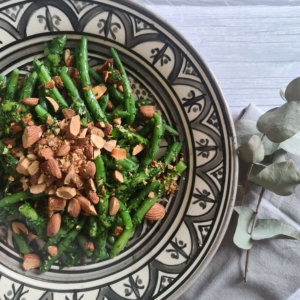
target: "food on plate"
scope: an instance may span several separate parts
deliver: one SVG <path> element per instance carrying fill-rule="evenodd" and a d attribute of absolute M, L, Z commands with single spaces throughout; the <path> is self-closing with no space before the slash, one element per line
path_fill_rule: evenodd
<path fill-rule="evenodd" d="M 150 99 L 136 99 L 122 62 L 114 49 L 110 49 L 111 58 L 107 59 L 104 64 L 96 69 L 89 67 L 87 37 L 82 37 L 79 47 L 72 51 L 65 49 L 66 35 L 55 37 L 44 52 L 45 56 L 43 62 L 35 58 L 33 62 L 33 72 L 21 77 L 17 68 L 13 70 L 8 79 L 4 75 L 0 75 L 0 136 L 1 189 L 0 202 L 0 222 L 8 222 L 11 228 L 15 245 L 24 258 L 22 267 L 26 270 L 39 268 L 43 274 L 57 261 L 61 267 L 78 265 L 84 258 L 89 258 L 94 263 L 117 256 L 124 248 L 134 232 L 137 225 L 145 220 L 158 221 L 165 217 L 166 211 L 160 200 L 166 195 L 176 193 L 178 176 L 187 168 L 180 156 L 182 142 L 177 141 L 170 145 L 165 155 L 157 160 L 156 156 L 164 136 L 178 136 L 177 131 L 165 123 Z"/>

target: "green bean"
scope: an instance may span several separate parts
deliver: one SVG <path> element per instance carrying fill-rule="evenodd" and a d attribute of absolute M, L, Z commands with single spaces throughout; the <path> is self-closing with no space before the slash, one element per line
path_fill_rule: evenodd
<path fill-rule="evenodd" d="M 95 249 L 93 255 L 92 261 L 95 262 L 97 262 L 106 258 L 106 250 L 105 250 L 107 235 L 107 230 L 102 230 L 98 235 L 96 240 L 95 241 Z"/>
<path fill-rule="evenodd" d="M 111 121 L 112 123 L 113 119 L 118 118 L 125 118 L 129 116 L 129 113 L 127 111 L 119 110 L 121 109 L 116 109 L 112 112 L 113 113 L 107 114 L 107 118 L 110 123 Z"/>
<path fill-rule="evenodd" d="M 117 256 L 125 247 L 127 243 L 133 234 L 135 229 L 135 227 L 133 227 L 129 229 L 126 229 L 122 232 L 117 240 L 114 244 L 113 247 L 110 252 L 110 258 L 113 258 Z"/>
<path fill-rule="evenodd" d="M 171 145 L 168 149 L 166 154 L 163 158 L 163 161 L 165 165 L 167 165 L 171 163 L 173 159 L 177 157 L 182 148 L 183 144 L 182 142 L 175 142 L 175 143 Z"/>
<path fill-rule="evenodd" d="M 6 88 L 6 92 L 4 97 L 3 102 L 10 101 L 15 101 L 15 96 L 17 89 L 19 73 L 19 71 L 18 69 L 14 69 L 11 74 L 8 82 Z"/>
<path fill-rule="evenodd" d="M 82 219 L 78 225 L 67 234 L 67 235 L 58 246 L 57 249 L 57 255 L 50 257 L 47 258 L 43 263 L 40 269 L 41 273 L 45 273 L 46 272 L 50 269 L 53 264 L 60 256 L 65 250 L 68 246 L 69 244 L 75 240 L 82 229 L 86 220 L 86 218 L 82 218 Z"/>
<path fill-rule="evenodd" d="M 77 46 L 74 50 L 74 65 L 77 70 L 79 70 L 79 57 L 80 51 L 78 47 Z"/>
<path fill-rule="evenodd" d="M 94 161 L 96 166 L 96 170 L 95 179 L 97 191 L 100 194 L 102 194 L 102 188 L 104 183 L 105 185 L 106 181 L 106 174 L 105 169 L 104 162 L 101 155 L 100 155 L 96 157 Z"/>
<path fill-rule="evenodd" d="M 98 218 L 95 216 L 90 216 L 88 220 L 88 229 L 89 237 L 96 237 L 98 232 Z"/>
<path fill-rule="evenodd" d="M 87 256 L 88 257 L 92 256 L 93 255 L 93 251 L 90 250 L 86 248 L 86 244 L 91 241 L 83 234 L 81 232 L 77 237 L 77 240 L 82 249 L 85 253 Z"/>
<path fill-rule="evenodd" d="M 133 227 L 131 218 L 128 210 L 126 206 L 120 201 L 119 200 L 120 206 L 119 213 L 122 219 L 126 229 L 131 229 Z"/>
<path fill-rule="evenodd" d="M 38 60 L 36 58 L 33 60 L 33 64 L 34 68 L 38 75 L 39 81 L 43 84 L 52 80 L 50 75 L 48 71 L 44 65 Z M 60 93 L 58 89 L 54 86 L 52 90 L 50 92 L 51 97 L 57 102 L 60 108 L 60 109 L 67 108 L 68 108 L 69 105 L 68 104 Z"/>
<path fill-rule="evenodd" d="M 55 119 L 55 118 L 51 116 L 52 115 L 41 106 L 43 105 L 37 104 L 34 108 L 35 111 L 37 115 L 43 122 L 47 122 L 47 124 L 50 125 L 54 123 Z M 52 120 L 51 124 L 48 123 L 49 122 L 51 121 Z"/>
<path fill-rule="evenodd" d="M 33 92 L 36 84 L 37 78 L 38 77 L 36 72 L 34 70 L 30 75 L 24 83 L 23 81 L 23 85 L 20 96 L 20 100 L 27 98 L 33 97 L 32 96 Z"/>
<path fill-rule="evenodd" d="M 13 194 L 9 195 L 5 197 L 0 200 L 0 208 L 10 204 L 21 202 L 28 199 L 35 199 L 43 197 L 47 195 L 45 193 L 33 194 L 28 191 L 23 191 L 25 192 L 20 192 Z"/>
<path fill-rule="evenodd" d="M 0 75 L 0 95 L 1 99 L 5 94 L 7 85 L 7 79 L 5 75 L 1 74 Z"/>
<path fill-rule="evenodd" d="M 120 59 L 116 51 L 112 48 L 111 47 L 110 52 L 114 60 L 114 63 L 120 72 L 122 85 L 123 87 L 126 111 L 130 114 L 126 119 L 127 124 L 131 125 L 134 121 L 136 113 L 135 101 L 130 82 L 127 76 L 126 72 Z"/>
<path fill-rule="evenodd" d="M 154 125 L 154 118 L 150 118 L 152 119 L 147 120 L 147 124 L 146 122 L 143 127 L 139 132 L 139 134 L 143 136 L 147 136 L 150 132 L 152 127 L 153 129 Z M 178 136 L 179 134 L 175 129 L 168 125 L 163 122 L 164 133 L 167 135 L 172 136 Z"/>
<path fill-rule="evenodd" d="M 106 168 L 116 170 L 120 170 L 124 171 L 133 172 L 137 170 L 138 165 L 131 160 L 127 158 L 124 158 L 126 159 L 116 161 L 116 160 L 111 161 L 105 156 L 102 157 L 105 163 Z"/>
<path fill-rule="evenodd" d="M 108 91 L 111 98 L 115 100 L 119 103 L 124 103 L 124 95 L 120 92 L 113 86 L 112 85 L 108 85 Z"/>
<path fill-rule="evenodd" d="M 96 99 L 91 87 L 91 84 L 88 69 L 89 69 L 88 64 L 87 38 L 83 36 L 81 40 L 79 59 L 79 65 L 80 77 L 83 89 L 83 93 L 85 97 L 86 103 L 89 109 L 96 120 L 98 122 L 102 122 L 107 123 L 107 119 L 98 102 Z"/>
<path fill-rule="evenodd" d="M 45 65 L 47 68 L 60 66 L 59 65 L 61 61 L 61 55 L 60 55 L 66 43 L 67 37 L 66 39 L 66 35 L 60 35 L 62 36 L 58 36 L 52 39 L 51 45 L 44 50 L 45 60 Z"/>
<path fill-rule="evenodd" d="M 130 144 L 134 145 L 138 144 L 142 144 L 147 146 L 149 143 L 149 141 L 138 133 L 131 132 L 131 131 L 127 129 L 122 126 L 120 126 L 115 129 L 120 132 L 123 137 L 128 140 Z"/>
<path fill-rule="evenodd" d="M 106 107 L 107 107 L 109 100 L 109 94 L 106 94 L 102 96 L 99 101 L 100 106 L 103 111 L 105 111 Z"/>
<path fill-rule="evenodd" d="M 98 214 L 99 220 L 102 226 L 106 228 L 109 228 L 111 225 L 111 223 L 108 216 L 109 202 L 109 194 L 105 194 L 102 199 L 103 200 L 98 203 Z"/>
<path fill-rule="evenodd" d="M 154 128 L 150 148 L 141 162 L 141 168 L 144 168 L 148 166 L 154 159 L 160 146 L 163 135 L 163 131 L 162 120 L 161 116 L 157 113 L 154 113 Z"/>
<path fill-rule="evenodd" d="M 92 68 L 90 67 L 88 68 L 88 72 L 90 76 L 96 83 L 101 84 L 99 83 L 104 83 L 104 82 L 103 78 Z"/>
<path fill-rule="evenodd" d="M 142 98 L 135 101 L 135 103 L 136 107 L 138 108 L 142 106 L 151 105 L 155 106 L 153 105 L 155 105 L 154 102 L 148 99 L 144 99 Z"/>
<path fill-rule="evenodd" d="M 13 236 L 18 246 L 20 253 L 25 254 L 30 253 L 31 251 L 30 247 L 27 242 L 25 238 L 22 233 L 18 234 L 13 231 Z"/>

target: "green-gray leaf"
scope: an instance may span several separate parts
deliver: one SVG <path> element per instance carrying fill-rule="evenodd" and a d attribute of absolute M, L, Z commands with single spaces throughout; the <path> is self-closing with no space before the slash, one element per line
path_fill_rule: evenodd
<path fill-rule="evenodd" d="M 241 145 L 238 149 L 240 158 L 244 161 L 247 162 L 256 163 L 262 161 L 264 158 L 264 149 L 259 136 L 255 135 L 253 135 L 245 144 Z"/>
<path fill-rule="evenodd" d="M 252 239 L 255 240 L 259 240 L 273 238 L 289 238 L 296 239 L 296 240 L 300 239 L 300 232 L 296 230 L 288 225 L 283 223 L 278 220 L 274 219 L 261 219 L 257 220 L 255 228 L 252 235 Z"/>
<path fill-rule="evenodd" d="M 292 160 L 288 160 L 288 161 L 272 164 L 266 167 L 259 173 L 254 177 L 250 178 L 250 182 L 251 181 L 269 190 L 274 193 L 282 196 L 286 196 L 291 195 L 294 191 L 295 187 L 300 183 L 300 175 L 295 164 Z"/>
<path fill-rule="evenodd" d="M 299 132 L 295 134 L 295 135 L 281 143 L 280 145 L 280 149 L 281 148 L 288 152 L 292 154 L 299 155 L 300 155 L 300 132 Z"/>
<path fill-rule="evenodd" d="M 276 143 L 280 143 L 290 138 L 300 131 L 300 117 L 299 119 L 300 111 L 300 102 L 295 101 L 291 101 L 286 103 L 278 108 L 272 109 L 267 112 L 260 117 L 257 122 L 257 127 L 260 132 L 265 134 L 272 142 Z"/>
<path fill-rule="evenodd" d="M 279 92 L 281 97 L 284 101 L 287 101 L 285 97 L 285 95 L 286 87 L 281 87 Z"/>
<path fill-rule="evenodd" d="M 248 250 L 252 247 L 253 243 L 251 236 L 248 231 L 249 226 L 253 220 L 254 212 L 254 211 L 247 207 L 241 206 L 237 206 L 233 208 L 239 215 L 236 229 L 233 240 L 236 246 L 242 249 Z"/>
<path fill-rule="evenodd" d="M 298 77 L 290 82 L 286 88 L 285 93 L 285 99 L 288 101 L 300 101 L 300 77 Z"/>
<path fill-rule="evenodd" d="M 245 143 L 250 139 L 252 135 L 258 135 L 261 139 L 262 135 L 263 134 L 259 132 L 256 126 L 256 122 L 249 120 L 245 119 L 241 119 L 235 123 L 236 136 L 237 140 L 238 147 L 244 144 Z M 262 142 L 264 146 L 264 150 L 266 155 L 270 155 L 271 154 L 278 149 L 279 145 L 278 143 L 273 143 L 267 138 L 265 136 Z"/>

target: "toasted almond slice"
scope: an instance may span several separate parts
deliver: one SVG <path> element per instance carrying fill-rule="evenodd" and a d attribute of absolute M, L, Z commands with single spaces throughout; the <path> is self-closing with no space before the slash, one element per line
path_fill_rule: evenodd
<path fill-rule="evenodd" d="M 26 126 L 26 127 L 22 136 L 22 143 L 24 148 L 28 148 L 34 144 L 41 136 L 43 132 L 40 126 Z"/>
<path fill-rule="evenodd" d="M 120 226 L 117 226 L 113 232 L 112 236 L 113 235 L 114 236 L 118 236 L 122 233 L 124 229 Z"/>
<path fill-rule="evenodd" d="M 39 194 L 45 191 L 47 186 L 45 185 L 47 184 L 44 183 L 40 184 L 34 185 L 30 187 L 30 192 L 33 194 Z"/>
<path fill-rule="evenodd" d="M 52 157 L 54 157 L 54 153 L 52 149 L 47 147 L 47 148 L 40 149 L 38 153 L 38 155 L 42 157 L 46 160 L 47 160 Z"/>
<path fill-rule="evenodd" d="M 67 210 L 69 215 L 74 218 L 78 217 L 81 211 L 81 207 L 79 202 L 76 198 L 72 198 L 74 199 L 71 199 L 68 205 L 68 206 Z"/>
<path fill-rule="evenodd" d="M 77 115 L 73 117 L 72 117 L 68 125 L 66 130 L 66 134 L 67 138 L 71 139 L 75 137 L 79 134 L 80 130 L 80 117 L 81 116 Z"/>
<path fill-rule="evenodd" d="M 65 199 L 69 199 L 73 198 L 76 194 L 76 189 L 71 187 L 63 186 L 59 188 L 58 188 L 56 192 L 56 195 L 61 198 Z"/>
<path fill-rule="evenodd" d="M 24 98 L 26 99 L 22 99 L 21 102 L 25 105 L 31 107 L 33 107 L 37 105 L 39 101 L 39 98 Z"/>
<path fill-rule="evenodd" d="M 59 179 L 62 178 L 62 174 L 58 164 L 56 160 L 52 157 L 45 162 L 41 164 L 41 167 L 43 171 L 49 175 L 51 175 Z"/>
<path fill-rule="evenodd" d="M 100 200 L 96 192 L 94 192 L 90 190 L 91 191 L 86 192 L 86 194 L 88 198 L 92 203 L 96 205 L 97 204 L 98 204 Z"/>
<path fill-rule="evenodd" d="M 148 197 L 150 198 L 154 198 L 155 195 L 153 191 L 151 191 L 150 193 L 149 191 Z"/>
<path fill-rule="evenodd" d="M 29 232 L 27 236 L 27 241 L 29 245 L 33 240 L 34 240 L 38 238 L 39 237 L 31 232 Z"/>
<path fill-rule="evenodd" d="M 166 211 L 163 205 L 159 204 L 160 203 L 155 203 L 145 215 L 145 219 L 153 221 L 157 221 L 163 219 L 163 218 L 165 215 Z"/>
<path fill-rule="evenodd" d="M 86 182 L 88 189 L 94 191 L 92 192 L 96 192 L 96 188 L 93 178 L 92 180 L 91 178 L 86 181 Z"/>
<path fill-rule="evenodd" d="M 67 155 L 70 151 L 71 148 L 70 145 L 66 144 L 64 144 L 57 150 L 56 155 L 57 157 L 61 157 Z"/>
<path fill-rule="evenodd" d="M 56 256 L 57 256 L 58 252 L 58 250 L 57 246 L 49 246 L 47 250 L 49 255 L 53 257 Z"/>
<path fill-rule="evenodd" d="M 95 208 L 89 200 L 81 195 L 78 195 L 74 198 L 79 201 L 82 210 L 83 210 L 89 215 L 97 216 L 98 215 L 95 209 Z"/>
<path fill-rule="evenodd" d="M 102 149 L 104 147 L 105 141 L 103 138 L 97 135 L 92 134 L 91 137 L 91 141 L 94 147 L 99 148 L 97 149 Z"/>
<path fill-rule="evenodd" d="M 117 141 L 115 140 L 108 140 L 110 141 L 106 141 L 104 145 L 104 149 L 108 151 L 109 152 L 110 152 L 116 147 L 117 143 Z"/>
<path fill-rule="evenodd" d="M 88 130 L 88 128 L 83 128 L 85 129 L 81 129 L 78 137 L 81 138 L 85 138 Z"/>
<path fill-rule="evenodd" d="M 154 106 L 150 105 L 145 105 L 147 106 L 141 106 L 139 109 L 140 113 L 146 118 L 153 118 L 155 111 Z"/>
<path fill-rule="evenodd" d="M 99 84 L 92 88 L 94 94 L 96 99 L 97 99 L 97 100 L 101 98 L 107 90 L 107 87 L 103 84 Z"/>
<path fill-rule="evenodd" d="M 56 177 L 52 176 L 53 175 L 48 175 L 45 180 L 46 185 L 49 186 L 56 180 Z"/>
<path fill-rule="evenodd" d="M 72 164 L 71 164 L 68 169 L 67 173 L 64 180 L 64 184 L 69 185 L 67 184 L 74 183 L 76 182 L 76 175 L 75 166 Z"/>
<path fill-rule="evenodd" d="M 55 136 L 58 136 L 60 132 L 60 128 L 56 128 L 53 132 Z"/>
<path fill-rule="evenodd" d="M 99 122 L 95 124 L 97 126 L 95 127 L 101 128 L 105 128 L 105 123 L 103 122 Z"/>
<path fill-rule="evenodd" d="M 31 269 L 35 269 L 40 267 L 42 263 L 41 264 L 41 260 L 38 255 L 30 253 L 28 254 L 24 254 L 24 258 L 22 266 L 25 271 L 27 271 Z"/>
<path fill-rule="evenodd" d="M 84 248 L 93 252 L 95 250 L 94 243 L 92 241 L 88 241 L 84 246 Z"/>
<path fill-rule="evenodd" d="M 111 197 L 109 203 L 109 213 L 111 216 L 116 215 L 119 210 L 120 206 L 119 200 L 115 197 Z"/>
<path fill-rule="evenodd" d="M 54 213 L 48 221 L 47 226 L 47 235 L 48 237 L 52 237 L 56 235 L 58 232 L 61 226 L 61 215 L 60 213 L 56 213 L 55 215 Z"/>
<path fill-rule="evenodd" d="M 28 168 L 30 166 L 31 162 L 30 160 L 24 157 L 22 157 L 19 161 L 17 165 L 16 170 L 18 173 L 26 176 L 29 175 Z"/>
<path fill-rule="evenodd" d="M 51 195 L 56 195 L 56 186 L 54 185 L 50 185 L 45 191 L 46 194 Z"/>
<path fill-rule="evenodd" d="M 113 176 L 115 180 L 122 183 L 124 182 L 124 178 L 122 174 L 122 173 L 117 170 L 116 169 L 113 173 Z"/>
<path fill-rule="evenodd" d="M 122 160 L 126 158 L 126 150 L 122 148 L 114 148 L 111 152 L 111 156 L 116 160 Z"/>
<path fill-rule="evenodd" d="M 38 184 L 46 183 L 47 176 L 43 173 L 41 173 L 38 179 L 37 185 Z"/>
<path fill-rule="evenodd" d="M 104 137 L 104 133 L 101 129 L 96 127 L 91 127 L 93 128 L 90 128 L 89 132 L 90 134 L 99 136 L 103 138 Z"/>
<path fill-rule="evenodd" d="M 132 150 L 132 155 L 134 156 L 138 154 L 145 149 L 145 146 L 141 144 L 139 144 L 135 146 L 134 147 Z"/>
<path fill-rule="evenodd" d="M 45 97 L 51 104 L 55 112 L 57 112 L 59 108 L 59 105 L 58 104 L 53 98 L 49 97 Z"/>
<path fill-rule="evenodd" d="M 93 146 L 88 144 L 84 149 L 84 155 L 89 159 L 93 159 L 94 157 L 94 150 Z"/>
<path fill-rule="evenodd" d="M 13 232 L 19 235 L 21 232 L 21 231 L 27 235 L 28 234 L 28 230 L 24 224 L 19 222 L 13 222 L 12 224 L 12 228 Z"/>
<path fill-rule="evenodd" d="M 105 126 L 104 131 L 104 135 L 107 137 L 109 137 L 113 129 L 113 126 L 111 124 L 107 123 Z"/>
<path fill-rule="evenodd" d="M 28 172 L 30 175 L 34 175 L 39 169 L 39 163 L 40 165 L 39 161 L 35 161 L 33 162 L 32 162 L 30 166 L 28 168 Z"/>
<path fill-rule="evenodd" d="M 114 120 L 113 118 L 113 122 L 116 126 L 120 126 L 122 122 L 122 119 L 120 118 L 115 118 Z"/>
<path fill-rule="evenodd" d="M 65 119 L 71 119 L 74 115 L 75 117 L 75 111 L 72 109 L 68 108 L 64 108 L 63 110 L 62 108 L 62 112 L 63 114 Z"/>
<path fill-rule="evenodd" d="M 29 160 L 33 161 L 37 160 L 38 157 L 34 154 L 28 154 L 27 157 Z"/>
<path fill-rule="evenodd" d="M 94 149 L 93 156 L 94 159 L 101 154 L 101 150 L 99 149 Z"/>
<path fill-rule="evenodd" d="M 75 184 L 77 188 L 77 189 L 81 189 L 83 187 L 84 183 L 84 182 L 81 177 L 77 174 L 76 175 Z"/>
<path fill-rule="evenodd" d="M 48 199 L 48 209 L 52 211 L 64 211 L 65 207 L 66 207 L 66 199 L 61 198 L 56 196 L 50 196 Z"/>
<path fill-rule="evenodd" d="M 108 101 L 105 111 L 106 110 L 108 112 L 112 111 L 113 107 L 113 104 L 111 100 Z"/>
<path fill-rule="evenodd" d="M 82 178 L 87 179 L 91 178 L 93 179 L 95 175 L 96 171 L 96 167 L 94 162 L 90 161 L 88 161 L 86 165 L 79 168 L 79 173 Z"/>
<path fill-rule="evenodd" d="M 54 81 L 52 80 L 49 81 L 44 83 L 44 87 L 47 88 L 51 89 L 52 91 L 54 89 L 55 85 Z"/>

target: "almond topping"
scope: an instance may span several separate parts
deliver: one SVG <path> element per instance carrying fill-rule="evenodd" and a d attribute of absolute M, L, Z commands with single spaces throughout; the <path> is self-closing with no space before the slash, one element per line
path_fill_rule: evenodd
<path fill-rule="evenodd" d="M 94 150 L 93 146 L 88 144 L 84 149 L 84 155 L 89 159 L 93 159 L 94 157 Z"/>
<path fill-rule="evenodd" d="M 45 162 L 41 164 L 43 171 L 49 175 L 51 175 L 59 179 L 60 178 L 62 178 L 62 174 L 58 164 L 56 160 L 52 157 Z"/>
<path fill-rule="evenodd" d="M 28 168 L 28 172 L 30 175 L 34 175 L 39 169 L 39 161 L 35 161 L 33 162 L 32 162 L 30 166 Z"/>
<path fill-rule="evenodd" d="M 122 160 L 126 158 L 126 150 L 122 148 L 114 148 L 111 152 L 111 156 L 116 160 Z"/>
<path fill-rule="evenodd" d="M 19 222 L 13 222 L 12 225 L 12 229 L 14 233 L 19 235 L 21 232 L 21 231 L 27 235 L 28 235 L 28 230 L 24 224 Z"/>
<path fill-rule="evenodd" d="M 57 246 L 49 246 L 47 250 L 48 250 L 48 254 L 53 257 L 57 255 L 58 254 L 58 250 Z"/>
<path fill-rule="evenodd" d="M 75 117 L 75 111 L 69 108 L 64 108 L 62 111 L 63 114 L 65 119 L 71 119 L 74 115 Z"/>
<path fill-rule="evenodd" d="M 53 132 L 55 136 L 58 136 L 60 132 L 60 128 L 56 128 Z"/>
<path fill-rule="evenodd" d="M 33 161 L 37 160 L 38 157 L 34 154 L 28 154 L 27 157 L 29 160 Z"/>
<path fill-rule="evenodd" d="M 97 216 L 98 215 L 95 209 L 95 208 L 90 201 L 86 198 L 80 195 L 78 195 L 74 198 L 77 199 L 79 201 L 81 208 L 84 211 L 89 215 Z"/>
<path fill-rule="evenodd" d="M 47 183 L 46 182 L 47 176 L 43 173 L 41 173 L 38 179 L 37 184 Z"/>
<path fill-rule="evenodd" d="M 85 179 L 94 178 L 96 171 L 96 167 L 94 162 L 90 161 L 88 161 L 86 165 L 82 167 L 79 168 L 79 174 Z"/>
<path fill-rule="evenodd" d="M 118 236 L 123 232 L 123 228 L 121 226 L 117 226 L 113 232 L 113 236 Z"/>
<path fill-rule="evenodd" d="M 66 49 L 64 53 L 64 60 L 65 64 L 67 67 L 71 67 L 73 65 L 74 57 L 75 56 L 71 55 L 70 49 Z"/>
<path fill-rule="evenodd" d="M 78 217 L 81 211 L 81 207 L 79 202 L 76 198 L 72 198 L 74 199 L 71 199 L 68 205 L 68 209 L 67 210 L 69 215 L 74 218 Z"/>
<path fill-rule="evenodd" d="M 6 140 L 4 142 L 5 145 L 10 146 L 12 146 L 9 148 L 12 148 L 16 146 L 16 142 L 14 140 L 10 139 Z"/>
<path fill-rule="evenodd" d="M 120 118 L 115 118 L 114 120 L 113 118 L 113 122 L 116 126 L 120 126 L 122 122 L 122 119 Z"/>
<path fill-rule="evenodd" d="M 104 130 L 104 135 L 107 137 L 109 137 L 112 131 L 113 127 L 111 124 L 106 124 Z"/>
<path fill-rule="evenodd" d="M 154 106 L 150 105 L 145 105 L 147 106 L 141 106 L 139 109 L 140 113 L 146 118 L 150 118 L 149 119 L 153 117 L 155 112 Z"/>
<path fill-rule="evenodd" d="M 95 248 L 93 242 L 92 241 L 88 241 L 84 246 L 84 248 L 93 252 Z"/>
<path fill-rule="evenodd" d="M 29 175 L 28 168 L 31 163 L 32 162 L 28 159 L 24 157 L 20 159 L 17 165 L 16 169 L 19 174 L 25 175 Z"/>
<path fill-rule="evenodd" d="M 103 84 L 99 84 L 92 88 L 94 94 L 96 99 L 98 100 L 99 99 L 103 96 L 107 89 L 105 85 Z"/>
<path fill-rule="evenodd" d="M 64 180 L 64 184 L 69 185 L 67 184 L 74 183 L 75 183 L 76 179 L 76 175 L 75 166 L 72 164 L 71 164 L 68 169 L 67 173 Z"/>
<path fill-rule="evenodd" d="M 109 100 L 107 104 L 107 106 L 105 110 L 108 112 L 112 111 L 113 107 L 113 104 L 111 100 Z"/>
<path fill-rule="evenodd" d="M 45 191 L 47 186 L 45 185 L 47 184 L 44 183 L 40 184 L 34 185 L 30 187 L 30 192 L 33 194 L 39 194 Z"/>
<path fill-rule="evenodd" d="M 148 197 L 150 198 L 154 198 L 154 196 L 155 196 L 153 191 L 151 191 L 150 193 L 149 191 Z"/>
<path fill-rule="evenodd" d="M 27 271 L 31 269 L 39 268 L 42 265 L 41 260 L 38 255 L 29 253 L 31 254 L 24 254 L 24 258 L 22 266 L 25 271 Z"/>
<path fill-rule="evenodd" d="M 80 117 L 81 116 L 77 115 L 73 117 L 72 117 L 67 127 L 66 134 L 67 138 L 69 138 L 71 139 L 75 137 L 79 134 L 80 130 Z"/>
<path fill-rule="evenodd" d="M 109 152 L 110 152 L 116 147 L 117 143 L 117 141 L 115 140 L 110 140 L 106 142 L 105 141 L 104 148 L 104 149 L 108 151 Z"/>
<path fill-rule="evenodd" d="M 97 135 L 92 134 L 91 137 L 91 141 L 94 147 L 99 148 L 97 149 L 102 149 L 104 147 L 105 141 L 103 138 Z"/>
<path fill-rule="evenodd" d="M 113 173 L 113 176 L 116 181 L 123 183 L 124 181 L 124 179 L 122 173 L 117 170 L 116 169 Z"/>
<path fill-rule="evenodd" d="M 53 98 L 49 97 L 45 97 L 51 104 L 55 112 L 57 112 L 59 108 L 59 105 L 58 104 Z"/>
<path fill-rule="evenodd" d="M 49 81 L 44 83 L 44 87 L 47 88 L 52 89 L 50 90 L 54 89 L 54 87 L 55 85 L 53 80 L 51 80 Z"/>
<path fill-rule="evenodd" d="M 52 149 L 50 148 L 43 148 L 42 150 L 41 148 L 38 154 L 46 160 L 47 160 L 54 156 L 54 153 Z"/>
<path fill-rule="evenodd" d="M 148 211 L 145 216 L 145 219 L 153 221 L 162 220 L 165 215 L 166 211 L 163 205 L 159 204 L 160 203 L 155 203 Z"/>
<path fill-rule="evenodd" d="M 90 177 L 90 179 L 88 179 L 86 183 L 87 183 L 88 188 L 94 192 L 96 192 L 96 187 L 94 181 L 94 179 L 93 181 Z"/>
<path fill-rule="evenodd" d="M 27 236 L 28 245 L 29 244 L 34 240 L 38 238 L 39 237 L 31 232 L 29 232 Z"/>
<path fill-rule="evenodd" d="M 83 128 L 85 129 L 81 129 L 80 132 L 79 136 L 77 137 L 81 138 L 85 138 L 88 130 L 88 128 Z"/>
<path fill-rule="evenodd" d="M 101 154 L 101 153 L 100 149 L 94 149 L 93 157 L 94 159 Z"/>
<path fill-rule="evenodd" d="M 56 192 L 56 195 L 61 198 L 65 199 L 69 199 L 73 198 L 76 194 L 76 189 L 74 188 L 69 187 L 65 186 L 61 186 L 63 187 L 58 188 Z"/>
<path fill-rule="evenodd" d="M 90 190 L 87 194 L 88 199 L 94 204 L 98 204 L 100 200 L 96 192 L 91 191 Z"/>
<path fill-rule="evenodd" d="M 48 221 L 47 226 L 47 235 L 48 237 L 52 237 L 56 235 L 58 232 L 61 226 L 61 217 L 60 213 L 55 213 L 57 214 L 53 214 Z"/>
<path fill-rule="evenodd" d="M 48 209 L 52 211 L 63 211 L 65 209 L 66 205 L 66 199 L 61 198 L 56 196 L 50 196 L 48 199 Z"/>
<path fill-rule="evenodd" d="M 135 146 L 134 147 L 132 150 L 132 155 L 134 156 L 138 154 L 145 149 L 145 146 L 141 144 L 139 144 Z"/>
<path fill-rule="evenodd" d="M 26 126 L 26 127 L 22 136 L 22 141 L 24 149 L 25 148 L 27 148 L 31 146 L 36 142 L 38 141 L 38 140 L 41 136 L 43 132 L 41 128 L 38 126 Z"/>
<path fill-rule="evenodd" d="M 33 107 L 37 105 L 39 101 L 39 98 L 25 98 L 24 100 L 23 98 L 21 102 L 25 105 L 28 106 Z"/>
<path fill-rule="evenodd" d="M 71 145 L 65 144 L 63 145 L 57 150 L 56 155 L 57 156 L 61 157 L 67 155 L 70 151 L 71 147 L 69 146 Z"/>
<path fill-rule="evenodd" d="M 94 127 L 89 131 L 90 133 L 90 134 L 99 136 L 103 138 L 104 136 L 104 132 L 100 129 L 96 127 Z"/>
<path fill-rule="evenodd" d="M 112 215 L 116 215 L 119 210 L 120 206 L 119 200 L 115 197 L 111 197 L 110 199 L 109 206 L 109 215 L 114 216 Z"/>
<path fill-rule="evenodd" d="M 64 85 L 62 81 L 60 76 L 55 76 L 53 79 L 57 87 L 57 88 L 61 89 L 65 86 Z"/>

